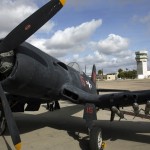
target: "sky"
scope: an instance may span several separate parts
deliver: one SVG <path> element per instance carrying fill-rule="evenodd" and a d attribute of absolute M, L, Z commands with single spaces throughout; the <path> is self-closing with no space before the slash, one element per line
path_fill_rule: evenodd
<path fill-rule="evenodd" d="M 78 62 L 83 70 L 84 72 L 85 65 L 87 74 L 90 74 L 93 64 L 95 64 L 98 70 L 103 69 L 104 73 L 112 73 L 116 72 L 119 68 L 131 70 L 136 69 L 135 52 L 141 50 L 147 50 L 150 58 L 150 0 L 67 0 L 65 6 L 49 21 L 26 41 L 30 43 L 52 56 L 67 64 L 74 61 Z M 4 38 L 8 33 L 26 18 L 34 12 L 39 8 L 48 2 L 50 0 L 0 0 L 0 38 Z M 148 60 L 148 68 L 150 71 L 150 63 Z"/>

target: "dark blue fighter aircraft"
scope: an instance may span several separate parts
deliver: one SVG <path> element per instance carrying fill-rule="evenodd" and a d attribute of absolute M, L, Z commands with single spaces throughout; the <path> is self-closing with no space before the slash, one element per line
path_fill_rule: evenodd
<path fill-rule="evenodd" d="M 74 103 L 79 104 L 85 105 L 84 113 L 83 117 L 86 121 L 87 128 L 89 129 L 90 135 L 90 144 L 91 150 L 98 150 L 103 149 L 103 146 L 101 128 L 93 126 L 93 120 L 96 120 L 96 107 L 102 109 L 110 109 L 111 113 L 111 121 L 113 121 L 116 113 L 121 119 L 125 117 L 118 107 L 133 106 L 135 114 L 138 114 L 139 110 L 138 108 L 138 104 L 146 104 L 145 110 L 145 114 L 148 115 L 150 111 L 150 91 L 138 91 L 134 92 L 126 91 L 121 91 L 121 89 L 119 93 L 100 95 L 96 94 L 103 89 L 96 89 L 96 69 L 94 64 L 91 78 L 88 77 L 81 71 L 76 63 L 71 63 L 67 65 L 53 57 L 48 55 L 37 48 L 24 41 L 28 38 L 34 33 L 51 18 L 62 8 L 65 3 L 65 0 L 52 0 L 46 4 L 26 19 L 14 29 L 4 38 L 0 40 L 0 102 L 0 134 L 2 135 L 6 127 L 6 122 L 14 145 L 17 150 L 21 150 L 21 140 L 19 134 L 19 132 L 13 117 L 12 112 L 16 112 L 33 111 L 38 110 L 41 104 L 53 101 L 64 100 L 68 100 Z M 116 90 L 110 89 L 111 92 Z M 27 104 L 27 107 L 24 105 Z"/>

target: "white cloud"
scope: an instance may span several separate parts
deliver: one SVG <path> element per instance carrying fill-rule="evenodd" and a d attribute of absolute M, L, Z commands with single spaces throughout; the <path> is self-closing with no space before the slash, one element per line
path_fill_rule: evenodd
<path fill-rule="evenodd" d="M 14 0 L 2 0 L 0 3 L 0 21 L 1 19 L 0 27 L 0 31 L 1 37 L 3 34 L 3 36 L 7 34 L 9 32 L 15 27 L 23 20 L 28 16 L 34 11 L 38 8 L 31 2 L 27 0 L 28 1 L 19 0 L 21 1 L 17 0 L 13 1 Z"/>
<path fill-rule="evenodd" d="M 109 34 L 107 38 L 103 40 L 101 40 L 97 43 L 96 44 L 97 48 L 101 54 L 102 53 L 109 55 L 115 55 L 113 54 L 117 55 L 115 54 L 120 53 L 123 51 L 127 50 L 129 45 L 129 40 L 118 35 L 113 34 Z"/>
<path fill-rule="evenodd" d="M 50 48 L 50 49 L 45 46 L 45 44 L 47 41 L 47 39 L 36 38 L 34 35 L 33 37 L 28 40 L 28 42 L 35 46 L 36 47 L 37 47 L 46 53 L 50 55 L 58 58 L 68 56 L 66 55 L 71 54 L 75 53 L 74 54 L 79 52 L 85 49 L 85 45 L 84 44 L 82 45 L 76 45 L 76 47 L 74 48 L 67 49 L 61 48 L 61 46 L 60 44 L 60 48 Z"/>
<path fill-rule="evenodd" d="M 126 69 L 127 65 L 129 68 L 133 68 L 134 65 L 135 67 L 135 55 L 133 51 L 129 50 L 129 39 L 122 37 L 118 35 L 113 34 L 109 34 L 107 38 L 106 39 L 102 39 L 97 42 L 95 41 L 90 42 L 90 45 L 92 50 L 96 50 L 95 54 L 93 56 L 93 64 L 95 61 L 100 68 L 105 68 L 105 71 L 107 72 L 111 72 L 118 71 L 116 70 L 120 67 L 125 67 Z M 117 69 L 114 69 L 115 68 Z"/>
<path fill-rule="evenodd" d="M 112 34 L 111 34 L 105 39 L 101 40 L 96 43 L 95 44 L 97 48 L 98 52 L 104 56 L 105 56 L 105 58 L 103 62 L 102 61 L 101 66 L 107 70 L 111 72 L 114 70 L 115 70 L 116 67 L 116 72 L 119 67 L 123 67 L 127 68 L 127 67 L 131 69 L 134 67 L 135 67 L 136 62 L 135 61 L 135 55 L 133 51 L 129 50 L 129 39 L 122 37 L 118 35 Z"/>
<path fill-rule="evenodd" d="M 52 30 L 55 25 L 55 23 L 51 21 L 48 22 L 39 29 L 38 32 L 43 33 L 49 34 Z"/>
<path fill-rule="evenodd" d="M 87 70 L 88 74 L 90 74 L 92 66 L 92 64 L 96 64 L 97 68 L 97 70 L 103 68 L 105 73 L 115 72 L 121 67 L 122 69 L 129 68 L 127 69 L 132 69 L 136 67 L 135 55 L 133 51 L 129 50 L 129 40 L 126 38 L 114 34 L 110 34 L 106 39 L 101 40 L 97 42 L 96 41 L 92 42 L 89 43 L 90 49 L 91 49 L 90 53 L 87 54 L 83 56 L 73 57 L 73 61 L 76 61 L 80 63 L 82 67 L 83 71 L 84 70 L 84 66 L 87 65 Z M 71 57 L 69 60 L 66 61 L 71 61 Z"/>
<path fill-rule="evenodd" d="M 141 18 L 140 17 L 140 22 L 148 24 L 150 24 L 150 13 L 147 14 L 147 15 Z"/>
<path fill-rule="evenodd" d="M 0 21 L 1 19 L 0 28 L 0 38 L 2 38 L 4 37 L 13 29 L 20 23 L 34 12 L 38 9 L 38 7 L 33 1 L 29 0 L 1 0 L 0 3 Z M 49 22 L 43 26 L 39 31 L 40 32 L 48 32 L 53 28 L 55 24 L 53 22 Z"/>
<path fill-rule="evenodd" d="M 138 21 L 145 24 L 150 24 L 150 11 L 147 15 L 143 16 L 141 16 L 135 15 L 133 18 L 134 21 Z"/>
<path fill-rule="evenodd" d="M 89 22 L 86 22 L 78 26 L 74 27 L 66 28 L 64 31 L 60 30 L 58 31 L 45 43 L 46 47 L 51 49 L 52 48 L 57 48 L 55 49 L 59 48 L 66 49 L 74 47 L 76 44 L 80 44 L 88 39 L 98 27 L 102 24 L 102 20 L 93 20 Z"/>
<path fill-rule="evenodd" d="M 46 39 L 43 38 L 42 40 L 40 37 L 40 39 L 35 36 L 32 36 L 27 42 L 31 43 L 33 45 L 43 51 L 46 51 L 46 49 L 44 45 L 44 44 L 46 40 Z"/>
<path fill-rule="evenodd" d="M 136 22 L 138 22 L 147 26 L 147 27 L 150 32 L 150 12 L 149 12 L 144 16 L 134 15 L 133 17 L 133 21 Z"/>
<path fill-rule="evenodd" d="M 102 24 L 102 20 L 98 19 L 100 20 L 92 20 L 88 22 L 82 23 L 81 25 L 74 27 L 69 27 L 63 30 L 56 31 L 54 35 L 49 39 L 45 40 L 45 42 L 43 42 L 43 46 L 45 46 L 45 51 L 50 54 L 57 57 L 62 57 L 68 54 L 69 53 L 74 53 L 74 54 L 82 51 L 86 49 L 87 43 L 91 36 L 98 27 Z"/>

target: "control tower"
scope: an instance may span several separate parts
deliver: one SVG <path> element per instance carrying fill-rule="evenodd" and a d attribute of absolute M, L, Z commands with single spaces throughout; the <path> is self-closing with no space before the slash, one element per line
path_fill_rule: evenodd
<path fill-rule="evenodd" d="M 139 52 L 135 52 L 136 56 L 135 58 L 137 62 L 137 78 L 139 79 L 143 79 L 148 77 L 147 65 L 148 53 L 147 51 L 137 51 Z"/>

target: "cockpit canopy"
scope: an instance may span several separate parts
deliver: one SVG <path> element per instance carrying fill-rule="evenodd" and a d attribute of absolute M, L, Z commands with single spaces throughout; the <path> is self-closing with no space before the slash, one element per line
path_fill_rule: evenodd
<path fill-rule="evenodd" d="M 80 66 L 77 62 L 71 62 L 67 65 L 73 68 L 77 71 L 81 73 L 83 73 L 83 72 Z"/>

